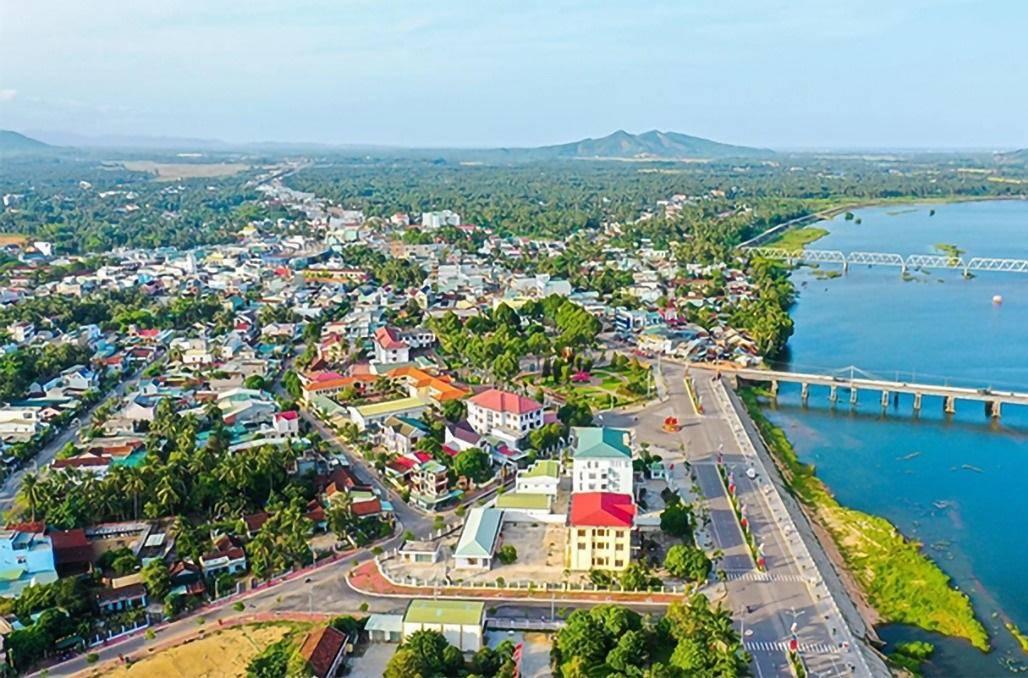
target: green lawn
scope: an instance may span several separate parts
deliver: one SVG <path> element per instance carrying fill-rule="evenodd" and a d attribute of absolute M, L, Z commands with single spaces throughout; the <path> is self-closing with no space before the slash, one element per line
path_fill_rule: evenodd
<path fill-rule="evenodd" d="M 767 246 L 794 251 L 799 251 L 804 249 L 808 245 L 819 239 L 824 237 L 830 233 L 827 229 L 816 227 L 803 227 L 785 231 L 780 237 L 768 243 Z"/>

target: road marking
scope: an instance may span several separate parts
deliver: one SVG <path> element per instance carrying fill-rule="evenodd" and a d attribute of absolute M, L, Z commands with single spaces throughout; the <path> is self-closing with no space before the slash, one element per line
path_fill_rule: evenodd
<path fill-rule="evenodd" d="M 744 643 L 745 649 L 749 652 L 765 652 L 784 653 L 789 651 L 789 641 L 748 641 Z M 798 647 L 800 654 L 823 655 L 841 654 L 841 649 L 828 643 L 819 642 L 817 643 L 800 643 Z"/>
<path fill-rule="evenodd" d="M 807 583 L 809 579 L 800 575 L 790 574 L 784 574 L 766 573 L 758 571 L 738 571 L 728 573 L 727 578 L 730 581 L 774 582 L 790 582 Z"/>

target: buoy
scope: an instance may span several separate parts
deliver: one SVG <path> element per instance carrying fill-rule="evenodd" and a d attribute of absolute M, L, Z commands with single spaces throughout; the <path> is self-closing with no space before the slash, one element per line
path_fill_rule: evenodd
<path fill-rule="evenodd" d="M 1001 305 L 1003 302 L 1003 298 L 1002 296 L 997 294 L 993 296 L 992 301 L 994 305 Z"/>

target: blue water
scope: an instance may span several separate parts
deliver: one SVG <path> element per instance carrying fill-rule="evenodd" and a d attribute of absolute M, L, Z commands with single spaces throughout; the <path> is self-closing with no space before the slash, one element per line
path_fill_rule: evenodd
<path fill-rule="evenodd" d="M 977 613 L 991 634 L 995 651 L 985 656 L 968 644 L 897 626 L 880 630 L 885 640 L 929 639 L 939 648 L 929 673 L 945 676 L 1009 675 L 1008 662 L 1028 660 L 1001 624 L 1008 619 L 1028 630 L 1028 578 L 1024 572 L 1028 543 L 1024 523 L 1028 515 L 1028 407 L 1005 406 L 1001 421 L 991 421 L 980 404 L 958 402 L 956 415 L 946 417 L 940 400 L 926 398 L 919 418 L 913 417 L 911 397 L 902 397 L 883 412 L 878 394 L 861 392 L 859 405 L 852 409 L 845 393 L 833 409 L 825 392 L 812 387 L 808 407 L 801 405 L 798 387 L 784 387 L 770 418 L 785 429 L 803 460 L 812 464 L 843 504 L 888 518 L 906 535 L 923 543 L 927 552 L 972 599 Z M 852 366 L 879 377 L 1028 391 L 1028 273 L 983 273 L 968 281 L 953 271 L 912 272 L 913 280 L 903 281 L 897 268 L 853 267 L 843 278 L 820 280 L 807 268 L 793 274 L 801 295 L 793 313 L 797 325 L 784 363 L 794 371 L 822 371 Z M 934 243 L 953 243 L 972 256 L 1028 258 L 1028 201 L 1010 201 L 863 209 L 855 212 L 861 224 L 838 217 L 821 225 L 831 233 L 811 246 L 816 249 L 893 252 L 904 255 L 935 253 Z M 1003 296 L 1002 305 L 992 303 L 996 294 Z"/>

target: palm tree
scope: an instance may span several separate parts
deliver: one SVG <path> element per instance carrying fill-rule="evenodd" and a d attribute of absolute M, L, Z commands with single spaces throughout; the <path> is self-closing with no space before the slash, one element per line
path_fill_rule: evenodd
<path fill-rule="evenodd" d="M 169 475 L 164 475 L 158 483 L 156 490 L 156 496 L 166 514 L 171 512 L 178 503 L 180 498 L 177 489 L 174 484 Z"/>
<path fill-rule="evenodd" d="M 22 495 L 28 504 L 30 511 L 31 521 L 35 523 L 36 515 L 36 508 L 42 496 L 42 491 L 39 474 L 34 472 L 29 472 L 22 478 L 21 491 Z"/>
<path fill-rule="evenodd" d="M 133 519 L 138 521 L 139 515 L 139 498 L 141 493 L 145 491 L 147 486 L 142 473 L 137 469 L 128 469 L 125 475 L 123 489 L 127 493 L 133 497 Z"/>

